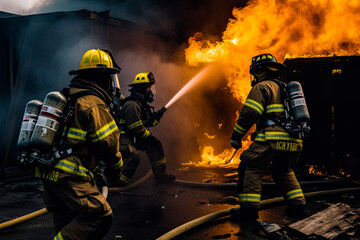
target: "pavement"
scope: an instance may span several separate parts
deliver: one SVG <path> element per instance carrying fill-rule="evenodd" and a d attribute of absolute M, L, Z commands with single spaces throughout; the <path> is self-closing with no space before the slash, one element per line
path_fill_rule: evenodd
<path fill-rule="evenodd" d="M 229 208 L 237 207 L 236 193 L 235 189 L 216 189 L 188 187 L 174 184 L 156 184 L 152 177 L 138 187 L 126 192 L 110 192 L 107 199 L 114 211 L 114 221 L 105 239 L 146 240 L 156 239 L 176 227 L 201 216 Z M 16 176 L 12 176 L 0 182 L 0 223 L 16 218 L 35 211 L 44 208 L 42 197 L 43 189 L 41 182 L 33 178 L 21 179 L 16 180 Z M 244 228 L 241 224 L 231 221 L 230 217 L 225 217 L 194 229 L 176 238 L 181 239 L 203 240 L 208 239 L 270 239 L 264 232 L 254 233 Z M 48 213 L 32 220 L 0 231 L 0 240 L 31 239 L 51 239 L 54 235 L 52 224 L 52 214 Z M 200 182 L 235 183 L 236 177 L 236 170 L 232 168 L 206 168 L 190 167 L 171 171 L 181 180 Z M 310 215 L 324 209 L 334 203 L 343 202 L 355 207 L 360 208 L 359 193 L 348 193 L 308 200 L 307 214 Z M 286 226 L 297 220 L 284 217 L 285 206 L 278 205 L 261 210 L 259 221 L 278 224 L 282 229 L 282 233 L 287 235 L 283 238 L 278 237 L 274 239 L 304 239 L 286 230 Z M 359 184 L 351 182 L 319 186 L 315 185 L 303 187 L 304 192 L 316 191 L 341 187 L 350 187 L 359 186 Z M 279 196 L 275 187 L 263 187 L 263 198 L 269 198 Z M 147 166 L 139 168 L 135 176 L 136 181 L 148 171 Z M 360 239 L 360 235 L 355 235 L 356 238 L 347 239 Z"/>

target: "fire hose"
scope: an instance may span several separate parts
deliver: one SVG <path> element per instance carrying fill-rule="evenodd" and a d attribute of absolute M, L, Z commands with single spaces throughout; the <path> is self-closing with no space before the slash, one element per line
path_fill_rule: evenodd
<path fill-rule="evenodd" d="M 179 226 L 168 232 L 156 239 L 157 240 L 169 240 L 174 238 L 194 228 L 217 219 L 229 216 L 232 208 L 230 208 L 206 215 L 193 220 Z M 328 190 L 305 193 L 303 195 L 307 198 L 317 197 L 321 196 L 337 194 L 344 193 L 360 191 L 360 187 L 355 188 L 348 188 Z M 283 203 L 286 201 L 281 197 L 275 197 L 277 198 L 267 199 L 260 202 L 261 207 L 277 204 Z"/>
<path fill-rule="evenodd" d="M 219 189 L 234 189 L 236 188 L 236 184 L 232 184 L 214 183 L 209 183 L 193 182 L 181 180 L 179 180 L 178 179 L 174 181 L 175 184 L 190 187 L 208 188 Z M 351 181 L 354 179 L 345 177 L 345 178 L 332 179 L 328 180 L 305 181 L 299 182 L 300 185 L 302 186 L 316 184 L 327 184 L 343 182 Z M 272 182 L 270 183 L 263 183 L 262 186 L 272 186 L 276 183 Z"/>
<path fill-rule="evenodd" d="M 41 216 L 49 212 L 44 208 L 43 208 L 34 212 L 12 220 L 6 222 L 0 223 L 0 230 L 28 221 Z M 106 186 L 102 188 L 102 193 L 105 199 L 107 198 L 109 192 L 118 192 L 127 191 L 132 189 L 138 186 L 147 180 L 152 175 L 152 171 L 150 169 L 144 176 L 134 183 L 124 187 L 115 187 L 107 188 Z M 174 183 L 185 186 L 194 187 L 218 188 L 235 188 L 237 184 L 221 184 L 203 183 L 191 182 L 179 180 L 175 180 Z M 319 181 L 314 181 L 300 182 L 301 185 L 307 184 L 330 183 L 349 180 L 349 178 L 342 178 L 338 179 Z M 274 183 L 265 183 L 262 185 L 274 185 Z M 218 218 L 220 217 L 215 217 Z"/>
<path fill-rule="evenodd" d="M 45 208 L 42 209 L 38 210 L 29 214 L 10 220 L 6 222 L 0 223 L 0 230 L 6 229 L 7 228 L 33 219 L 41 216 L 50 212 Z M 106 200 L 109 191 L 114 192 L 128 191 L 129 190 L 134 188 L 138 186 L 152 176 L 152 172 L 151 170 L 140 179 L 132 184 L 129 185 L 124 187 L 113 187 L 109 188 L 106 186 L 102 187 L 102 194 Z"/>

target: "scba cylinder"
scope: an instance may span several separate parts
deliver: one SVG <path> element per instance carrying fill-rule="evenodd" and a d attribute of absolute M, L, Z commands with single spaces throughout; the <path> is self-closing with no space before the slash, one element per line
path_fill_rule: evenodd
<path fill-rule="evenodd" d="M 308 110 L 304 95 L 301 84 L 300 83 L 295 81 L 290 81 L 287 85 L 290 101 L 290 106 L 291 110 L 296 122 L 301 123 L 308 122 L 310 119 L 309 111 Z"/>
<path fill-rule="evenodd" d="M 26 105 L 24 113 L 20 131 L 18 140 L 17 145 L 20 151 L 26 151 L 30 150 L 30 139 L 34 130 L 40 111 L 41 108 L 43 103 L 41 101 L 35 100 L 30 100 Z"/>
<path fill-rule="evenodd" d="M 30 140 L 31 147 L 36 151 L 40 151 L 44 152 L 50 150 L 56 134 L 59 127 L 61 115 L 65 107 L 67 100 L 64 95 L 59 92 L 55 91 L 47 94 L 44 100 L 44 103 L 41 109 L 39 117 L 34 129 L 34 131 Z"/>

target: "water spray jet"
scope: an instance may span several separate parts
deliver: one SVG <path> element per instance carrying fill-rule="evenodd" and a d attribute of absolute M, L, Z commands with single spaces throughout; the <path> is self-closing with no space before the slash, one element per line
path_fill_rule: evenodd
<path fill-rule="evenodd" d="M 165 106 L 166 110 L 167 109 L 175 102 L 180 98 L 186 93 L 190 90 L 204 78 L 210 70 L 212 65 L 210 65 L 208 66 L 202 70 L 196 75 L 183 87 L 179 90 L 176 94 Z"/>

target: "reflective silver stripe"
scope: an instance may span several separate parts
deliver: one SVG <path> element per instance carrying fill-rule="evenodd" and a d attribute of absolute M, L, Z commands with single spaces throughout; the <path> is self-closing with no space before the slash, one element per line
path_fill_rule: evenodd
<path fill-rule="evenodd" d="M 117 130 L 118 130 L 117 126 L 115 122 L 115 120 L 112 121 L 104 126 L 93 134 L 90 135 L 92 143 L 93 142 L 95 142 L 103 140 L 105 138 Z"/>
<path fill-rule="evenodd" d="M 249 202 L 260 203 L 261 196 L 260 194 L 250 193 L 241 193 L 243 194 L 239 194 L 239 201 L 242 202 Z"/>
<path fill-rule="evenodd" d="M 84 167 L 68 160 L 66 159 L 61 159 L 54 167 L 54 168 L 70 174 L 82 177 L 83 178 L 90 179 L 91 177 L 91 175 L 89 171 Z"/>
<path fill-rule="evenodd" d="M 271 105 L 267 105 L 266 108 L 266 113 L 280 112 L 284 112 L 285 111 L 284 104 L 269 104 Z"/>
<path fill-rule="evenodd" d="M 241 134 L 245 134 L 247 131 L 247 130 L 236 123 L 234 127 L 234 130 L 239 133 Z"/>
<path fill-rule="evenodd" d="M 263 106 L 259 103 L 256 101 L 251 99 L 247 99 L 245 103 L 244 104 L 244 105 L 249 107 L 255 110 L 256 110 L 261 116 L 264 110 Z"/>
<path fill-rule="evenodd" d="M 296 198 L 304 198 L 304 196 L 302 190 L 303 189 L 296 189 L 291 191 L 290 190 L 287 194 L 286 192 L 286 200 L 288 200 Z"/>

